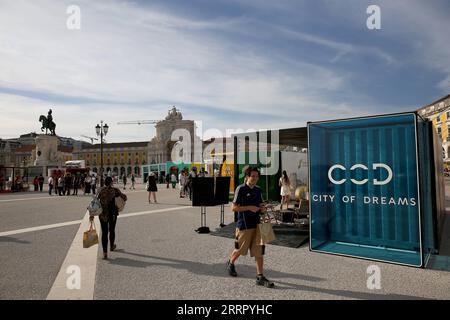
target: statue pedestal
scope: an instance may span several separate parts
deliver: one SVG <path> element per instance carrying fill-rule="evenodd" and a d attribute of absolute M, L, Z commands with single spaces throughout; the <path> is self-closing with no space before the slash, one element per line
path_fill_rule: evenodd
<path fill-rule="evenodd" d="M 34 165 L 37 166 L 45 167 L 52 166 L 58 166 L 58 139 L 56 136 L 44 135 L 39 135 L 35 138 L 36 148 L 35 160 Z"/>

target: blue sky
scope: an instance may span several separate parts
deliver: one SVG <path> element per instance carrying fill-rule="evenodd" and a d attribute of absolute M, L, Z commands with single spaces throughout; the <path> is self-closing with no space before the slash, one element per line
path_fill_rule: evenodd
<path fill-rule="evenodd" d="M 52 107 L 58 134 L 78 138 L 82 135 L 93 135 L 95 125 L 102 119 L 110 125 L 109 141 L 147 141 L 155 134 L 152 126 L 119 126 L 116 122 L 126 120 L 163 119 L 173 104 L 181 110 L 185 118 L 203 122 L 203 129 L 216 128 L 225 133 L 227 129 L 281 128 L 303 126 L 309 121 L 414 110 L 450 93 L 450 44 L 448 40 L 450 1 L 397 0 L 393 1 L 302 1 L 298 0 L 264 1 L 257 0 L 137 1 L 61 1 L 41 0 L 33 1 L 0 1 L 0 112 L 1 116 L 0 137 L 7 138 L 31 131 L 39 131 L 38 117 Z M 373 3 L 381 8 L 381 30 L 368 30 L 366 8 Z M 74 3 L 81 9 L 81 30 L 68 30 L 66 8 Z"/>

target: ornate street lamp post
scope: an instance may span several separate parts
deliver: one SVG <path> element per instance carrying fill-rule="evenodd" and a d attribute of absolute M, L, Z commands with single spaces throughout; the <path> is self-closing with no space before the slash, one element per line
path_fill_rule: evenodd
<path fill-rule="evenodd" d="M 109 128 L 107 124 L 105 123 L 103 126 L 103 120 L 101 120 L 101 125 L 97 124 L 96 128 L 95 126 L 97 136 L 100 136 L 101 156 L 100 178 L 100 182 L 102 188 L 104 185 L 103 164 L 103 136 L 106 136 L 107 133 Z"/>

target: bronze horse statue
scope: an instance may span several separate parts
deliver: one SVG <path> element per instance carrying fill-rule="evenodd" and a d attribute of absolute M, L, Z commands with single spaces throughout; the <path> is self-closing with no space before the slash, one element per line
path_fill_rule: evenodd
<path fill-rule="evenodd" d="M 50 124 L 47 118 L 43 115 L 41 115 L 39 119 L 40 123 L 41 121 L 42 123 L 41 131 L 44 131 L 45 128 L 45 134 L 47 134 L 47 130 L 50 130 L 51 135 L 55 135 L 55 131 L 56 125 L 53 121 L 50 121 Z"/>

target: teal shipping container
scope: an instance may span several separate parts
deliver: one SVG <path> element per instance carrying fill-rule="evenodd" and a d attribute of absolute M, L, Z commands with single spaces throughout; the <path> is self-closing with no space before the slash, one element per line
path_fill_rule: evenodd
<path fill-rule="evenodd" d="M 430 255 L 438 253 L 440 237 L 445 211 L 445 202 L 442 161 L 442 151 L 437 134 L 429 121 L 425 121 L 416 113 L 397 114 L 308 123 L 309 188 L 310 192 L 310 251 L 334 254 L 419 267 L 425 267 Z"/>

